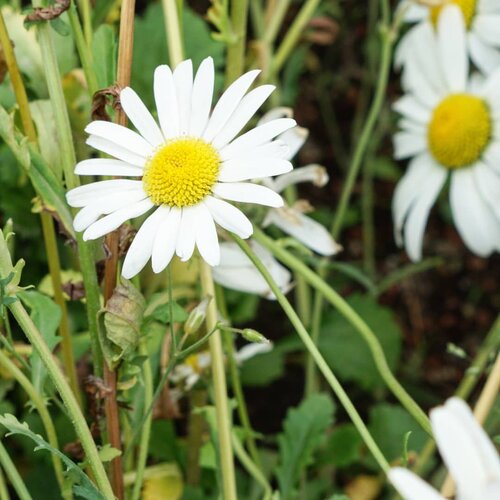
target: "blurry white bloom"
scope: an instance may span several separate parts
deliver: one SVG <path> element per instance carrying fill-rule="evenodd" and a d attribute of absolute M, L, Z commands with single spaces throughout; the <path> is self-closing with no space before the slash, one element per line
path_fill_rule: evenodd
<path fill-rule="evenodd" d="M 264 220 L 263 226 L 274 224 L 286 233 L 290 235 L 312 250 L 322 255 L 328 256 L 336 254 L 342 249 L 333 239 L 324 226 L 303 214 L 310 209 L 310 205 L 300 200 L 293 206 L 285 206 L 281 208 L 271 208 Z M 317 165 L 310 165 L 295 169 L 291 172 L 272 178 L 263 179 L 264 185 L 280 193 L 288 186 L 305 182 L 312 182 L 315 186 L 322 187 L 328 182 L 328 175 L 324 167 Z M 290 161 L 306 141 L 308 136 L 308 130 L 301 127 L 294 127 L 278 137 L 290 147 L 286 157 Z M 264 124 L 276 119 L 292 118 L 293 112 L 290 108 L 275 108 L 264 115 L 259 124 Z"/>
<path fill-rule="evenodd" d="M 170 378 L 175 384 L 182 384 L 184 389 L 188 391 L 197 383 L 201 376 L 211 365 L 211 357 L 209 351 L 202 351 L 202 352 L 188 356 L 184 362 L 175 366 Z M 273 347 L 272 343 L 251 343 L 245 345 L 235 353 L 235 361 L 240 364 L 257 355 L 269 352 Z"/>
<path fill-rule="evenodd" d="M 456 484 L 456 500 L 498 500 L 500 496 L 500 462 L 496 449 L 481 426 L 478 424 L 468 406 L 460 398 L 451 398 L 444 405 L 431 411 L 430 416 L 434 434 L 440 453 Z M 405 500 L 445 500 L 440 494 L 416 475 L 406 469 L 396 467 L 389 472 L 389 478 L 393 484 Z"/>
<path fill-rule="evenodd" d="M 396 240 L 400 246 L 403 242 L 410 257 L 414 261 L 421 259 L 423 235 L 430 210 L 447 179 L 450 177 L 450 201 L 454 222 L 466 245 L 479 256 L 488 256 L 500 247 L 500 69 L 482 81 L 468 78 L 469 64 L 465 49 L 465 34 L 458 7 L 449 6 L 440 14 L 437 34 L 431 28 L 426 32 L 422 30 L 417 41 L 423 56 L 407 63 L 408 79 L 408 93 L 394 104 L 394 109 L 402 115 L 399 125 L 401 130 L 394 136 L 395 157 L 399 159 L 412 158 L 406 173 L 397 186 L 393 201 L 393 213 Z"/>
<path fill-rule="evenodd" d="M 496 0 L 439 0 L 435 5 L 413 2 L 402 2 L 401 7 L 409 6 L 405 12 L 404 19 L 410 23 L 417 23 L 402 39 L 396 51 L 395 60 L 397 66 L 405 66 L 407 62 L 416 57 L 423 56 L 431 59 L 433 55 L 426 52 L 426 48 L 418 45 L 417 41 L 422 31 L 428 31 L 433 29 L 437 26 L 440 15 L 451 6 L 456 6 L 460 11 L 461 22 L 466 30 L 466 49 L 472 61 L 482 73 L 489 74 L 500 66 L 500 2 Z"/>
<path fill-rule="evenodd" d="M 224 287 L 248 293 L 257 294 L 273 300 L 276 298 L 270 289 L 268 284 L 253 264 L 247 255 L 240 249 L 236 243 L 230 242 L 224 242 L 220 244 L 221 252 L 221 264 L 213 268 L 212 272 L 215 281 Z M 291 289 L 291 273 L 276 260 L 269 251 L 253 240 L 249 240 L 249 244 L 254 252 L 263 263 L 281 290 L 285 293 Z"/>
<path fill-rule="evenodd" d="M 121 106 L 139 133 L 110 122 L 96 121 L 87 126 L 87 144 L 117 159 L 93 159 L 80 162 L 75 168 L 78 175 L 103 175 L 140 178 L 140 180 L 120 179 L 100 181 L 76 188 L 66 194 L 70 206 L 81 208 L 74 221 L 75 230 L 82 231 L 85 240 L 98 238 L 112 231 L 129 219 L 141 216 L 150 210 L 155 209 L 141 226 L 125 258 L 122 273 L 127 279 L 137 275 L 151 257 L 153 272 L 160 272 L 166 267 L 175 253 L 184 261 L 190 259 L 196 246 L 205 262 L 213 266 L 220 262 L 220 252 L 215 223 L 243 238 L 248 238 L 252 233 L 252 224 L 240 210 L 224 200 L 278 207 L 283 205 L 282 197 L 269 188 L 246 181 L 282 174 L 291 170 L 292 165 L 285 157 L 288 148 L 283 141 L 273 139 L 296 124 L 292 118 L 277 119 L 237 136 L 275 88 L 271 85 L 262 85 L 248 92 L 260 71 L 251 71 L 238 78 L 223 94 L 211 113 L 214 82 L 214 61 L 209 57 L 202 62 L 194 78 L 191 60 L 182 61 L 173 71 L 166 65 L 158 66 L 154 76 L 154 90 L 159 126 L 132 88 L 124 88 L 120 94 Z"/>

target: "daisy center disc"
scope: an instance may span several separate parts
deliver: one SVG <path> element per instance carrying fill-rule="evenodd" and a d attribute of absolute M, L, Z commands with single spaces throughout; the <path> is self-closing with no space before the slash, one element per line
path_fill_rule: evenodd
<path fill-rule="evenodd" d="M 448 168 L 453 169 L 467 166 L 478 160 L 490 140 L 492 129 L 492 123 L 489 108 L 481 98 L 466 94 L 453 94 L 442 100 L 435 108 L 428 128 L 428 142 L 430 151 L 438 162 Z"/>
<path fill-rule="evenodd" d="M 458 6 L 462 12 L 467 29 L 469 29 L 472 23 L 472 21 L 476 12 L 476 4 L 477 0 L 444 0 L 436 6 L 430 8 L 430 18 L 432 23 L 436 28 L 439 16 L 443 7 L 448 4 L 454 4 Z"/>
<path fill-rule="evenodd" d="M 210 193 L 218 178 L 220 164 L 221 160 L 215 148 L 203 140 L 196 138 L 181 138 L 170 141 L 155 153 L 146 164 L 143 179 L 144 188 L 150 199 L 157 205 L 166 205 L 180 207 L 192 206 L 197 204 Z"/>

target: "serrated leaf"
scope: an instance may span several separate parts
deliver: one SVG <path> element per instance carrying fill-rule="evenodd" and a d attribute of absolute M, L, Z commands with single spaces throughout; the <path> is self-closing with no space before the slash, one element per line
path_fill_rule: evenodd
<path fill-rule="evenodd" d="M 324 436 L 325 431 L 332 424 L 335 407 L 331 399 L 323 394 L 313 394 L 297 407 L 289 410 L 284 425 L 284 432 L 278 436 L 278 440 L 280 452 L 280 463 L 276 473 L 282 500 L 286 500 L 292 497 L 294 489 L 304 469 L 312 460 L 314 452 Z"/>
<path fill-rule="evenodd" d="M 320 350 L 330 366 L 334 367 L 340 378 L 358 383 L 363 389 L 370 390 L 384 387 L 385 385 L 376 367 L 371 353 L 365 341 L 354 327 L 336 311 L 325 314 L 320 337 Z M 347 302 L 363 319 L 371 328 L 378 339 L 384 352 L 389 366 L 393 371 L 396 367 L 401 353 L 401 331 L 394 318 L 392 311 L 385 307 L 379 305 L 370 295 L 354 294 L 348 297 Z"/>
<path fill-rule="evenodd" d="M 116 72 L 116 57 L 117 47 L 115 30 L 112 26 L 103 24 L 95 31 L 92 42 L 92 50 L 94 67 L 97 79 L 97 84 L 100 89 L 105 88 L 114 83 Z"/>
<path fill-rule="evenodd" d="M 45 450 L 59 457 L 65 465 L 66 469 L 65 474 L 72 477 L 73 480 L 78 482 L 74 486 L 74 492 L 80 496 L 88 500 L 104 500 L 103 496 L 82 469 L 64 454 L 57 449 L 52 447 L 43 437 L 33 432 L 25 422 L 21 423 L 14 415 L 10 414 L 0 415 L 0 424 L 7 428 L 8 431 L 7 436 L 16 434 L 25 436 L 33 440 L 36 445 L 34 451 Z"/>
<path fill-rule="evenodd" d="M 122 454 L 121 450 L 118 449 L 113 447 L 109 444 L 106 444 L 100 448 L 98 452 L 100 458 L 103 463 L 109 462 L 113 460 Z"/>

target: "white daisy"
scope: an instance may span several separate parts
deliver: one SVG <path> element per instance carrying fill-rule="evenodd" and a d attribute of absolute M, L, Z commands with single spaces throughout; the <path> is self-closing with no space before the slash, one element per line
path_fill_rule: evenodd
<path fill-rule="evenodd" d="M 219 264 L 220 252 L 215 223 L 243 238 L 248 238 L 253 231 L 251 222 L 240 210 L 225 200 L 279 207 L 283 205 L 282 197 L 268 187 L 244 181 L 282 174 L 292 169 L 291 163 L 283 157 L 287 149 L 281 140 L 272 139 L 296 125 L 293 119 L 276 119 L 236 137 L 275 88 L 271 85 L 263 85 L 248 91 L 260 72 L 256 70 L 244 74 L 227 89 L 211 112 L 214 82 L 214 61 L 209 57 L 202 62 L 194 78 L 191 60 L 182 61 L 173 71 L 166 65 L 159 66 L 154 73 L 154 90 L 159 126 L 133 89 L 125 87 L 120 94 L 121 106 L 139 133 L 110 122 L 94 121 L 87 126 L 89 145 L 115 158 L 85 160 L 76 165 L 76 173 L 82 175 L 100 175 L 139 178 L 105 180 L 76 188 L 66 194 L 70 206 L 81 208 L 74 221 L 75 230 L 82 231 L 85 240 L 98 238 L 112 231 L 128 220 L 154 210 L 141 226 L 126 256 L 122 271 L 123 277 L 130 278 L 140 272 L 151 256 L 153 272 L 161 272 L 176 253 L 184 262 L 192 256 L 195 246 L 204 260 L 212 266 Z"/>
<path fill-rule="evenodd" d="M 449 6 L 440 16 L 437 33 L 432 31 L 422 32 L 416 42 L 428 58 L 416 59 L 407 65 L 411 77 L 408 82 L 408 93 L 394 104 L 394 109 L 402 115 L 399 125 L 401 130 L 394 136 L 395 157 L 399 159 L 412 158 L 406 173 L 397 186 L 393 201 L 393 212 L 396 242 L 404 243 L 411 260 L 421 259 L 424 229 L 430 210 L 448 177 L 450 178 L 450 201 L 454 222 L 466 245 L 479 256 L 487 256 L 500 248 L 500 116 L 500 69 L 481 82 L 476 79 L 468 79 L 468 60 L 465 50 L 465 33 L 458 7 Z"/>
<path fill-rule="evenodd" d="M 431 411 L 430 416 L 434 435 L 441 455 L 455 482 L 457 492 L 456 496 L 457 500 L 498 500 L 500 496 L 500 461 L 497 451 L 485 432 L 475 419 L 468 406 L 460 398 L 451 398 L 444 405 Z M 440 494 L 416 475 L 404 468 L 396 467 L 389 472 L 389 478 L 393 484 L 405 500 L 445 500 Z"/>
<path fill-rule="evenodd" d="M 409 23 L 419 23 L 409 30 L 407 34 L 402 38 L 395 55 L 395 61 L 398 66 L 404 65 L 419 53 L 426 55 L 423 47 L 418 47 L 415 42 L 419 36 L 419 32 L 434 29 L 438 23 L 439 16 L 451 6 L 456 6 L 460 11 L 462 23 L 466 29 L 466 47 L 472 61 L 479 70 L 486 74 L 490 73 L 500 66 L 500 2 L 496 0 L 438 0 L 427 4 L 413 2 L 408 6 L 409 2 L 405 2 L 400 6 L 405 9 L 404 19 Z"/>
<path fill-rule="evenodd" d="M 330 256 L 339 252 L 341 248 L 333 239 L 325 227 L 303 213 L 311 210 L 311 206 L 302 199 L 293 206 L 286 205 L 280 208 L 273 208 L 269 210 L 262 225 L 267 226 L 273 224 L 302 243 L 309 248 L 318 253 L 325 256 Z M 273 179 L 270 178 L 263 180 L 263 184 L 280 194 L 288 186 L 304 182 L 312 182 L 315 186 L 322 187 L 329 181 L 328 175 L 324 167 L 315 164 L 295 169 L 289 173 L 281 175 Z M 292 160 L 308 138 L 308 130 L 301 127 L 295 127 L 280 135 L 279 139 L 288 145 L 289 149 L 286 158 Z M 276 119 L 291 118 L 294 112 L 289 108 L 276 108 L 266 113 L 259 123 L 264 124 Z"/>
<path fill-rule="evenodd" d="M 236 243 L 230 242 L 225 242 L 220 244 L 221 252 L 221 262 L 219 266 L 213 268 L 213 276 L 215 281 L 219 284 L 227 288 L 247 293 L 260 295 L 268 299 L 272 300 L 276 299 L 268 284 L 249 258 L 239 247 Z M 277 261 L 270 252 L 252 239 L 249 243 L 253 251 L 263 263 L 281 290 L 286 294 L 292 287 L 291 280 L 292 276 L 290 272 Z"/>

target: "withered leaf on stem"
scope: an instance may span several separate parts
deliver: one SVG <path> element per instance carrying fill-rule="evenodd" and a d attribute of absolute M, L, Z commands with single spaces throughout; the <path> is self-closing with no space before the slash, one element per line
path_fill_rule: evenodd
<path fill-rule="evenodd" d="M 106 110 L 106 106 L 109 104 L 113 109 L 117 110 L 121 109 L 119 97 L 121 89 L 119 85 L 115 84 L 106 88 L 99 90 L 94 93 L 92 101 L 91 114 L 93 120 L 99 120 L 112 121 Z"/>
<path fill-rule="evenodd" d="M 46 7 L 40 7 L 34 8 L 32 12 L 25 17 L 25 23 L 30 23 L 42 21 L 49 21 L 57 18 L 70 7 L 71 0 L 58 0 L 53 5 Z"/>

